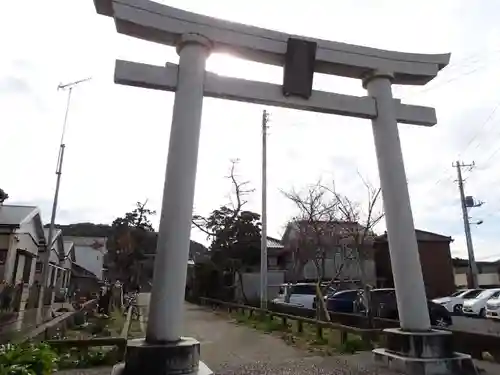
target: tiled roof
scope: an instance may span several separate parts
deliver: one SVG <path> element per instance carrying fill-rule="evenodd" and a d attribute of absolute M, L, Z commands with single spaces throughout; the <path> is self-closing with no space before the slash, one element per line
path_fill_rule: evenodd
<path fill-rule="evenodd" d="M 417 229 L 415 229 L 416 236 L 418 241 L 428 241 L 449 242 L 453 242 L 453 239 L 451 237 L 431 232 Z M 375 238 L 376 241 L 387 241 L 387 232 Z"/>
<path fill-rule="evenodd" d="M 281 241 L 274 238 L 268 236 L 267 239 L 267 248 L 282 248 L 284 247 L 281 242 Z"/>
<path fill-rule="evenodd" d="M 74 277 L 87 278 L 96 278 L 96 275 L 95 275 L 84 267 L 80 266 L 77 264 L 73 264 L 72 271 L 72 273 Z"/>
<path fill-rule="evenodd" d="M 104 253 L 108 252 L 107 251 L 106 242 L 107 244 L 107 238 L 105 237 L 90 237 L 70 236 L 66 236 L 63 238 L 67 241 L 70 241 L 74 243 L 75 246 L 89 246 Z"/>
<path fill-rule="evenodd" d="M 35 211 L 38 212 L 38 208 L 33 206 L 8 205 L 7 205 L 0 205 L 0 225 L 5 225 L 18 226 L 31 215 L 35 215 Z"/>

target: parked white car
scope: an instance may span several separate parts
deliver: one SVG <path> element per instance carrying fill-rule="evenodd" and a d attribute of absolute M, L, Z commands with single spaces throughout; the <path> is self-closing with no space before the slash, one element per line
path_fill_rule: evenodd
<path fill-rule="evenodd" d="M 486 306 L 486 316 L 487 318 L 496 320 L 500 320 L 500 292 L 497 292 L 487 301 Z"/>
<path fill-rule="evenodd" d="M 486 307 L 487 301 L 499 292 L 500 292 L 500 288 L 494 288 L 490 289 L 487 289 L 480 293 L 476 298 L 470 299 L 465 301 L 463 307 L 463 314 L 466 315 L 471 316 L 486 317 Z"/>
<path fill-rule="evenodd" d="M 458 291 L 447 297 L 438 298 L 431 301 L 438 304 L 439 304 L 446 308 L 450 313 L 460 314 L 462 311 L 464 303 L 467 300 L 476 298 L 484 289 L 464 289 Z"/>
<path fill-rule="evenodd" d="M 285 304 L 312 309 L 316 295 L 316 284 L 312 283 L 298 283 L 296 284 L 282 284 L 280 287 L 280 291 L 278 297 L 271 301 L 274 303 Z M 289 295 L 289 302 L 286 301 L 286 296 Z"/>

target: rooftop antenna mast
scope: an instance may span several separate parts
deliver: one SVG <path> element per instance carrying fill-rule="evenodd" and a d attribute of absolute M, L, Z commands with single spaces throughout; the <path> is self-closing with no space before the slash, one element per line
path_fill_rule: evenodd
<path fill-rule="evenodd" d="M 66 130 L 71 97 L 72 91 L 75 86 L 79 84 L 90 80 L 92 78 L 90 77 L 66 84 L 59 84 L 57 88 L 59 90 L 68 90 L 67 101 L 59 150 L 58 159 L 56 169 L 56 186 L 54 196 L 51 218 L 46 246 L 43 256 L 42 280 L 38 297 L 38 305 L 36 319 L 37 324 L 42 323 L 44 319 L 43 314 L 45 288 L 48 286 L 49 272 L 49 264 L 55 228 L 55 219 L 56 215 L 59 192 L 63 161 L 65 147 L 64 138 Z"/>

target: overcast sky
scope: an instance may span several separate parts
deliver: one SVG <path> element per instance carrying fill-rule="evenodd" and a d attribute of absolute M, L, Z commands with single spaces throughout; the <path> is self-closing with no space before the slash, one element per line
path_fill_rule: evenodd
<path fill-rule="evenodd" d="M 66 138 L 66 151 L 57 222 L 62 223 L 82 222 L 109 223 L 116 217 L 133 208 L 135 201 L 149 199 L 150 209 L 160 209 L 174 94 L 115 85 L 113 81 L 114 61 L 118 58 L 161 65 L 179 60 L 172 48 L 145 42 L 117 34 L 112 19 L 97 15 L 91 0 L 18 1 L 4 3 L 0 17 L 0 159 L 2 163 L 0 186 L 12 196 L 8 203 L 32 204 L 41 207 L 45 221 L 49 220 L 55 182 L 55 168 L 67 94 L 57 90 L 57 85 L 92 76 L 92 80 L 74 90 Z M 484 220 L 484 225 L 472 227 L 477 259 L 500 259 L 498 240 L 500 198 L 498 166 L 500 161 L 500 110 L 493 112 L 500 102 L 498 65 L 500 61 L 500 2 L 487 0 L 475 1 L 357 1 L 310 0 L 306 3 L 281 0 L 224 1 L 164 0 L 166 4 L 195 12 L 291 33 L 392 50 L 427 53 L 452 52 L 451 64 L 432 82 L 425 87 L 395 88 L 395 94 L 406 102 L 437 107 L 438 125 L 432 128 L 399 125 L 416 227 L 454 237 L 453 255 L 465 256 L 466 250 L 453 161 L 476 162 L 476 169 L 466 173 L 466 193 L 486 202 L 483 207 L 473 209 L 471 217 Z M 370 121 L 295 111 L 205 98 L 195 201 L 196 212 L 203 215 L 227 202 L 230 185 L 226 177 L 232 159 L 239 159 L 238 175 L 256 189 L 247 207 L 260 213 L 261 113 L 265 107 L 270 113 L 268 176 L 268 197 L 269 235 L 280 236 L 284 225 L 296 212 L 279 189 L 301 188 L 321 178 L 325 181 L 335 180 L 336 188 L 361 202 L 365 197 L 357 172 L 378 186 L 378 175 Z M 283 79 L 281 69 L 233 59 L 228 56 L 212 55 L 207 68 L 220 74 L 278 83 Z M 365 95 L 359 81 L 315 74 L 315 89 L 355 95 Z M 193 239 L 205 241 L 201 233 L 193 233 Z"/>

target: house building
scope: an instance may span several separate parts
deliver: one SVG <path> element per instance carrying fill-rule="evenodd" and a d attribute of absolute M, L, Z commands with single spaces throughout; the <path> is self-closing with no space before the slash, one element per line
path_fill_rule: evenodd
<path fill-rule="evenodd" d="M 71 267 L 71 272 L 64 275 L 62 283 L 66 282 L 69 289 L 70 293 L 75 293 L 76 297 L 84 296 L 88 298 L 94 293 L 99 292 L 99 286 L 104 280 L 104 259 L 107 253 L 107 249 L 106 245 L 107 241 L 107 237 L 86 237 L 66 236 L 63 245 L 64 256 L 59 263 L 60 268 Z"/>
<path fill-rule="evenodd" d="M 155 255 L 157 247 L 153 246 L 154 252 L 149 251 L 145 251 L 144 258 L 140 263 L 138 272 L 139 274 L 139 280 L 142 290 L 147 293 L 151 288 L 151 283 L 153 276 Z M 187 263 L 188 271 L 188 280 L 192 275 L 192 268 L 195 263 L 204 263 L 210 259 L 210 255 L 207 248 L 198 242 L 191 240 L 190 243 L 188 265 Z M 157 233 L 152 233 L 153 239 L 152 239 L 156 244 Z"/>
<path fill-rule="evenodd" d="M 103 281 L 104 271 L 104 258 L 107 251 L 107 237 L 86 237 L 66 236 L 65 241 L 73 243 L 75 259 L 75 262 L 78 266 L 83 268 L 95 276 L 99 281 Z"/>
<path fill-rule="evenodd" d="M 18 331 L 23 328 L 31 326 L 36 323 L 36 312 L 38 289 L 34 284 L 36 263 L 39 252 L 45 248 L 45 237 L 40 212 L 37 207 L 16 205 L 0 205 L 0 278 L 3 282 L 0 286 L 0 296 L 2 300 L 3 322 L 0 326 L 0 335 L 7 334 L 13 331 Z"/>
<path fill-rule="evenodd" d="M 64 251 L 63 257 L 60 260 L 59 265 L 70 272 L 65 273 L 62 281 L 63 287 L 69 286 L 69 282 L 71 278 L 71 276 L 73 265 L 76 261 L 74 242 L 70 241 L 64 241 L 63 245 Z"/>
<path fill-rule="evenodd" d="M 500 287 L 500 261 L 495 261 L 491 262 L 485 261 L 476 261 L 478 272 L 478 283 L 479 287 L 483 288 Z M 454 272 L 454 280 L 457 288 L 466 288 L 468 284 L 468 277 L 469 263 L 467 259 L 454 258 L 452 261 Z"/>
<path fill-rule="evenodd" d="M 375 266 L 371 244 L 372 232 L 365 236 L 364 245 L 359 249 L 362 254 L 362 262 L 356 251 L 359 246 L 353 244 L 353 238 L 362 236 L 364 229 L 359 223 L 338 221 L 332 222 L 310 222 L 302 220 L 292 222 L 288 224 L 282 239 L 284 247 L 281 257 L 287 271 L 286 276 L 286 281 L 311 281 L 320 278 L 327 280 L 336 279 L 337 281 L 356 285 L 360 284 L 362 279 L 371 286 L 376 283 Z"/>
<path fill-rule="evenodd" d="M 450 237 L 422 230 L 415 230 L 416 234 L 424 282 L 428 299 L 431 299 L 444 296 L 448 296 L 456 290 L 455 284 L 453 267 L 450 248 L 450 243 L 454 240 Z M 376 237 L 373 244 L 374 248 L 377 283 L 377 287 L 394 287 L 387 235 L 387 232 L 383 235 Z"/>
<path fill-rule="evenodd" d="M 280 288 L 279 286 L 285 282 L 286 266 L 286 254 L 285 249 L 280 240 L 267 236 L 267 251 L 268 261 L 267 259 L 268 273 L 267 277 L 268 283 L 267 292 L 269 300 L 277 297 Z M 246 265 L 242 270 L 241 275 L 242 281 L 237 280 L 241 276 L 236 274 L 235 286 L 236 284 L 235 297 L 238 300 L 257 301 L 260 297 L 260 249 L 258 249 L 259 254 L 254 258 L 258 260 L 258 264 Z"/>
<path fill-rule="evenodd" d="M 65 250 L 64 249 L 64 242 L 61 229 L 55 229 L 52 238 L 52 243 L 50 247 L 49 260 L 49 269 L 46 287 L 55 288 L 57 284 L 61 285 L 61 282 L 64 277 L 71 272 L 71 267 L 66 269 L 60 265 L 61 260 L 64 259 Z M 36 265 L 35 281 L 41 284 L 41 280 L 43 272 L 43 264 L 45 253 L 45 246 L 40 249 Z M 49 228 L 44 228 L 45 241 L 48 243 L 49 232 Z"/>
<path fill-rule="evenodd" d="M 70 287 L 69 287 L 71 291 L 77 299 L 82 296 L 85 296 L 88 300 L 91 296 L 99 291 L 100 281 L 96 275 L 90 271 L 76 263 L 72 263 L 72 269 L 70 283 Z"/>
<path fill-rule="evenodd" d="M 31 206 L 9 205 L 0 205 L 0 279 L 8 283 L 32 285 L 34 279 L 36 259 L 39 251 L 44 249 L 45 243 L 45 238 L 39 208 Z"/>

